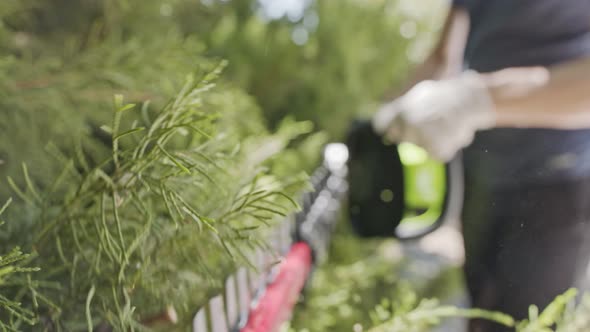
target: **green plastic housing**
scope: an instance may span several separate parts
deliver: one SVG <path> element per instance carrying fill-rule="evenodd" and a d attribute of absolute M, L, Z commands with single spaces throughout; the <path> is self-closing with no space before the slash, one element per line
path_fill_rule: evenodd
<path fill-rule="evenodd" d="M 445 180 L 446 172 L 444 164 L 429 157 L 426 151 L 415 145 L 408 143 L 402 143 L 398 145 L 398 150 L 403 167 L 405 202 L 405 207 L 403 223 L 410 223 L 429 225 L 434 223 L 441 216 L 445 202 L 446 184 Z"/>

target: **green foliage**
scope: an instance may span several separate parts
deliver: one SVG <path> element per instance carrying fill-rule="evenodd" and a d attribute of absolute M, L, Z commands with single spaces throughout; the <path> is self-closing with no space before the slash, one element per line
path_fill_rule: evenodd
<path fill-rule="evenodd" d="M 287 198 L 301 188 L 303 177 L 279 179 L 263 167 L 265 162 L 283 150 L 288 141 L 309 129 L 293 124 L 273 135 L 241 128 L 243 136 L 237 134 L 242 124 L 225 114 L 221 120 L 208 99 L 217 70 L 190 79 L 179 94 L 151 117 L 148 103 L 138 105 L 122 103 L 122 97 L 116 97 L 111 125 L 100 127 L 110 138 L 111 154 L 93 166 L 82 157 L 72 160 L 61 154 L 57 159 L 64 161 L 61 173 L 47 189 L 41 191 L 30 181 L 26 168 L 23 176 L 26 187 L 15 186 L 15 190 L 35 216 L 27 230 L 33 247 L 37 249 L 45 280 L 59 282 L 60 288 L 47 294 L 58 305 L 44 309 L 57 329 L 76 330 L 106 322 L 118 330 L 141 329 L 141 319 L 163 310 L 165 304 L 174 306 L 184 322 L 189 322 L 195 310 L 233 267 L 233 262 L 247 263 L 246 252 L 256 246 L 263 246 L 258 228 L 272 223 L 276 215 L 284 216 L 295 204 Z M 126 117 L 132 118 L 131 127 L 123 129 L 121 124 Z"/>
<path fill-rule="evenodd" d="M 0 115 L 0 175 L 4 178 L 19 172 L 23 161 L 27 163 L 32 178 L 41 186 L 45 187 L 61 170 L 61 165 L 48 158 L 45 150 L 47 142 L 53 142 L 64 154 L 71 155 L 82 152 L 89 161 L 95 163 L 109 151 L 100 140 L 99 126 L 110 121 L 110 110 L 113 95 L 123 93 L 130 102 L 142 102 L 148 100 L 157 108 L 182 87 L 186 74 L 192 72 L 197 64 L 204 70 L 211 69 L 216 63 L 201 56 L 203 46 L 196 38 L 182 36 L 172 25 L 162 32 L 166 37 L 154 39 L 137 27 L 127 36 L 122 34 L 133 27 L 119 26 L 109 33 L 97 31 L 85 33 L 86 29 L 76 30 L 77 25 L 64 32 L 47 28 L 43 35 L 37 35 L 35 27 L 21 26 L 10 34 L 10 42 L 3 46 L 14 47 L 6 56 L 0 56 L 0 107 L 2 111 Z M 27 17 L 32 15 L 51 16 L 52 10 L 71 10 L 59 6 L 55 9 L 48 5 L 37 10 L 23 10 L 22 16 Z M 6 17 L 7 24 L 16 25 L 19 15 Z M 7 191 L 4 186 L 0 191 L 0 197 L 6 198 Z M 25 1 L 23 6 L 37 4 L 39 2 Z M 52 32 L 62 38 L 44 36 Z M 93 136 L 92 140 L 80 140 L 84 136 Z M 68 25 L 60 25 L 61 30 Z M 100 18 L 95 24 L 100 25 Z"/>
<path fill-rule="evenodd" d="M 39 293 L 30 294 L 31 283 L 21 274 L 10 273 L 12 286 L 1 291 L 14 312 L 17 298 L 23 314 L 15 319 L 31 321 L 38 314 L 47 328 L 68 331 L 86 330 L 104 323 L 124 331 L 145 329 L 142 323 L 172 305 L 180 317 L 179 330 L 185 330 L 197 307 L 222 286 L 219 281 L 238 264 L 247 264 L 249 250 L 264 245 L 264 234 L 275 221 L 297 207 L 290 198 L 304 188 L 306 177 L 302 170 L 314 166 L 324 136 L 317 134 L 304 138 L 312 129 L 310 123 L 286 121 L 273 133 L 268 131 L 257 102 L 237 87 L 217 78 L 225 63 L 205 55 L 204 44 L 197 35 L 183 33 L 173 17 L 163 15 L 160 1 L 96 1 L 80 2 L 27 0 L 3 2 L 1 35 L 0 78 L 0 176 L 8 178 L 9 186 L 0 186 L 0 198 L 16 195 L 15 208 L 8 211 L 10 222 L 0 234 L 0 252 L 10 252 L 9 258 L 26 260 L 14 246 L 21 246 L 35 253 L 34 265 L 41 267 Z M 171 3 L 177 9 L 188 1 Z M 299 163 L 299 159 L 315 155 Z"/>
<path fill-rule="evenodd" d="M 0 257 L 0 331 L 16 331 L 22 324 L 33 325 L 38 323 L 37 315 L 33 311 L 22 306 L 18 297 L 7 296 L 12 293 L 14 289 L 29 289 L 34 297 L 37 295 L 34 290 L 37 285 L 33 282 L 28 274 L 39 270 L 36 268 L 26 267 L 31 258 L 30 254 L 24 254 L 18 247 L 14 247 L 11 251 Z"/>
<path fill-rule="evenodd" d="M 587 331 L 590 327 L 590 295 L 585 295 L 580 299 L 575 298 L 577 292 L 572 289 L 559 296 L 540 313 L 536 306 L 531 306 L 529 319 L 517 322 L 511 317 L 502 313 L 476 309 L 464 309 L 442 304 L 434 296 L 445 296 L 451 283 L 458 282 L 447 276 L 435 279 L 437 283 L 445 283 L 430 286 L 436 288 L 417 290 L 413 280 L 400 279 L 400 270 L 404 267 L 399 264 L 404 262 L 400 245 L 391 240 L 372 241 L 360 240 L 351 235 L 345 224 L 341 224 L 333 239 L 329 261 L 314 272 L 311 284 L 298 308 L 292 321 L 285 330 L 302 332 L 315 331 L 385 331 L 389 332 L 402 331 L 425 332 L 430 331 L 447 318 L 457 317 L 486 319 L 514 328 L 516 332 L 544 331 L 559 332 L 570 332 Z"/>
<path fill-rule="evenodd" d="M 553 331 L 552 327 L 561 319 L 567 306 L 576 295 L 577 291 L 573 289 L 569 289 L 565 294 L 559 296 L 540 313 L 538 307 L 534 305 L 529 306 L 529 319 L 523 321 L 518 324 L 516 330 L 519 332 L 546 332 Z"/>
<path fill-rule="evenodd" d="M 342 224 L 333 240 L 330 259 L 326 264 L 318 268 L 314 274 L 311 285 L 293 319 L 290 326 L 291 331 L 385 331 L 389 332 L 402 331 L 425 332 L 440 324 L 443 319 L 451 317 L 475 317 L 494 320 L 513 327 L 514 323 L 512 318 L 503 314 L 474 309 L 467 310 L 440 304 L 437 299 L 420 299 L 411 282 L 400 280 L 399 271 L 403 262 L 402 250 L 399 244 L 392 240 L 360 240 L 352 236 Z"/>
<path fill-rule="evenodd" d="M 333 283 L 340 285 L 344 282 L 346 286 L 337 291 L 333 289 L 329 291 L 324 290 L 325 284 L 315 292 L 305 305 L 304 311 L 297 314 L 296 321 L 292 323 L 291 330 L 304 331 L 332 331 L 335 327 L 345 331 L 394 332 L 400 331 L 427 332 L 437 326 L 446 318 L 457 317 L 487 319 L 508 327 L 514 327 L 516 332 L 570 332 L 587 331 L 590 326 L 590 296 L 586 295 L 575 305 L 576 290 L 571 289 L 559 296 L 540 313 L 537 307 L 532 305 L 529 310 L 529 319 L 517 322 L 511 317 L 502 313 L 476 309 L 463 309 L 446 305 L 441 305 L 437 299 L 420 299 L 412 289 L 411 283 L 405 282 L 390 282 L 382 290 L 387 289 L 391 296 L 382 299 L 368 315 L 368 320 L 363 309 L 376 299 L 365 285 L 374 277 L 372 265 L 363 265 L 364 271 L 369 271 L 365 280 L 354 274 L 356 268 L 341 266 L 335 271 L 329 272 Z M 362 264 L 355 264 L 359 269 Z M 350 284 L 345 282 L 349 277 Z M 352 298 L 349 292 L 355 293 Z M 328 273 L 322 270 L 321 274 Z M 319 282 L 323 281 L 322 275 Z"/>
<path fill-rule="evenodd" d="M 556 321 L 557 325 L 556 332 L 580 332 L 590 330 L 590 294 L 587 293 L 582 296 L 577 305 L 572 305 L 571 300 L 565 309 L 561 317 Z M 570 290 L 564 295 L 569 295 Z"/>
<path fill-rule="evenodd" d="M 380 303 L 384 296 L 389 295 L 398 283 L 397 268 L 400 258 L 399 246 L 393 241 L 372 241 L 360 240 L 350 233 L 346 224 L 341 223 L 333 237 L 329 260 L 312 274 L 311 282 L 304 295 L 303 301 L 296 310 L 290 328 L 294 331 L 351 331 L 353 326 L 358 325 L 367 327 L 372 325 L 370 310 Z"/>
<path fill-rule="evenodd" d="M 375 325 L 367 331 L 372 332 L 400 332 L 404 331 L 419 332 L 425 332 L 429 331 L 440 323 L 442 319 L 452 317 L 479 318 L 485 319 L 497 322 L 505 326 L 514 326 L 514 320 L 509 316 L 501 313 L 485 311 L 478 309 L 463 309 L 452 306 L 440 305 L 438 300 L 434 299 L 425 299 L 419 300 L 414 292 L 409 290 L 409 285 L 404 287 L 400 287 L 399 290 L 391 300 L 385 300 L 377 307 L 373 313 L 373 321 Z"/>
<path fill-rule="evenodd" d="M 6 295 L 17 289 L 25 289 L 26 293 L 30 291 L 36 301 L 36 290 L 38 283 L 32 280 L 29 274 L 40 269 L 27 266 L 32 258 L 30 254 L 25 254 L 17 246 L 3 255 L 0 255 L 0 331 L 17 331 L 22 324 L 35 325 L 37 322 L 37 317 L 33 311 L 23 307 L 19 301 L 24 294 L 14 297 Z M 9 199 L 0 209 L 0 216 L 7 209 L 11 202 Z M 0 218 L 0 226 L 4 223 Z"/>
<path fill-rule="evenodd" d="M 537 306 L 533 305 L 529 306 L 529 318 L 518 323 L 516 327 L 516 332 L 570 332 L 587 331 L 590 327 L 590 295 L 585 293 L 579 301 L 575 298 L 578 293 L 576 289 L 570 289 L 560 295 L 541 312 Z"/>

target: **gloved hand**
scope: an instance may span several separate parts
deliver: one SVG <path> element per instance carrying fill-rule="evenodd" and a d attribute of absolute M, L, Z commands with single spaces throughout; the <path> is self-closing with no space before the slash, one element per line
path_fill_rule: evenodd
<path fill-rule="evenodd" d="M 423 81 L 412 88 L 406 94 L 395 100 L 382 106 L 373 119 L 373 127 L 377 133 L 384 135 L 386 139 L 395 142 L 409 142 L 422 147 L 433 157 L 442 161 L 449 161 L 462 148 L 470 144 L 476 131 L 493 127 L 496 122 L 494 106 L 485 83 L 480 75 L 472 71 L 468 71 L 455 78 L 438 81 Z"/>

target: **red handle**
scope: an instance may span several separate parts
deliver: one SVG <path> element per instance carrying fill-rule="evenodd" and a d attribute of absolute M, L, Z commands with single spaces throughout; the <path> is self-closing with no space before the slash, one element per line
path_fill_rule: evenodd
<path fill-rule="evenodd" d="M 303 288 L 311 270 L 312 262 L 312 253 L 310 248 L 305 242 L 299 242 L 292 245 L 289 252 L 280 264 L 278 273 L 273 282 L 269 284 L 255 306 L 250 312 L 247 323 L 239 332 L 274 332 L 278 331 L 282 323 L 289 319 L 293 308 L 298 299 L 300 293 Z"/>

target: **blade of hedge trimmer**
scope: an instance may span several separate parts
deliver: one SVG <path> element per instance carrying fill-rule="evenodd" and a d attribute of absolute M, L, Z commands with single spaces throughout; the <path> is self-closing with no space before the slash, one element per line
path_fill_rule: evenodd
<path fill-rule="evenodd" d="M 323 163 L 312 175 L 311 180 L 313 191 L 304 194 L 301 203 L 303 209 L 292 218 L 288 218 L 280 224 L 269 241 L 276 252 L 285 253 L 280 263 L 270 267 L 270 257 L 259 251 L 252 260 L 257 270 L 252 272 L 242 268 L 226 280 L 224 294 L 213 297 L 206 306 L 199 310 L 193 319 L 193 332 L 227 332 L 231 331 L 250 332 L 277 332 L 281 325 L 289 319 L 294 306 L 307 281 L 315 263 L 324 259 L 329 246 L 330 236 L 336 222 L 342 201 L 347 189 L 346 174 L 346 163 L 348 156 L 348 150 L 344 144 L 334 143 L 326 146 Z M 292 238 L 287 234 L 294 228 Z"/>
<path fill-rule="evenodd" d="M 278 331 L 282 324 L 289 319 L 292 310 L 299 297 L 299 295 L 304 286 L 312 267 L 312 249 L 304 242 L 298 242 L 292 246 L 289 252 L 280 264 L 278 273 L 274 281 L 269 284 L 261 295 L 259 299 L 253 303 L 253 308 L 250 312 L 245 326 L 239 332 L 273 332 Z"/>

